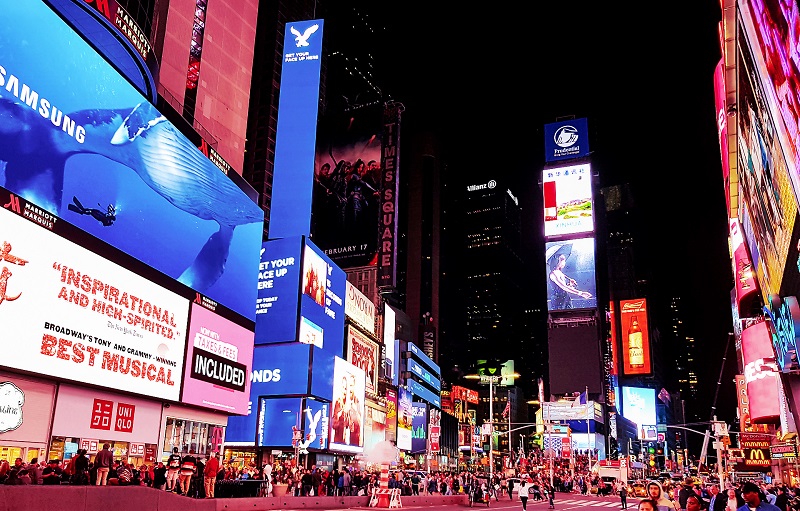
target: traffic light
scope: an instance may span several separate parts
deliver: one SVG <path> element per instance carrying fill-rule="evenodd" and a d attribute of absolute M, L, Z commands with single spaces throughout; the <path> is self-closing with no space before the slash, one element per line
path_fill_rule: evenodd
<path fill-rule="evenodd" d="M 653 447 L 649 447 L 648 449 L 648 453 L 652 455 L 653 454 L 655 453 L 655 448 Z M 653 458 L 651 455 L 651 459 Z"/>
<path fill-rule="evenodd" d="M 655 464 L 655 456 L 654 454 L 650 454 L 649 457 L 649 466 L 653 467 Z"/>

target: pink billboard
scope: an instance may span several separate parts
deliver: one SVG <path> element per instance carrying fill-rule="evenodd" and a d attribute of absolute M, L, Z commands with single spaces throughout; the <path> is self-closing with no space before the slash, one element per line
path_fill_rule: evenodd
<path fill-rule="evenodd" d="M 779 375 L 772 346 L 770 334 L 766 322 L 761 322 L 745 329 L 742 334 L 741 350 L 743 359 L 744 372 L 751 422 L 758 424 L 776 424 L 780 422 Z"/>
<path fill-rule="evenodd" d="M 250 384 L 249 374 L 252 367 L 254 333 L 243 327 L 208 310 L 193 302 L 190 323 L 185 376 L 182 397 L 184 403 L 215 409 L 231 414 L 246 415 L 248 411 Z"/>
<path fill-rule="evenodd" d="M 756 292 L 758 289 L 754 270 L 745 244 L 740 222 L 735 218 L 729 218 L 730 247 L 733 253 L 733 257 L 736 298 L 739 310 L 749 310 L 749 302 L 758 297 Z M 747 298 L 747 303 L 742 304 Z"/>
<path fill-rule="evenodd" d="M 729 156 L 727 116 L 724 61 L 721 59 L 715 68 L 714 81 L 715 103 L 717 115 L 717 125 L 720 148 L 726 203 L 730 212 L 730 179 Z"/>

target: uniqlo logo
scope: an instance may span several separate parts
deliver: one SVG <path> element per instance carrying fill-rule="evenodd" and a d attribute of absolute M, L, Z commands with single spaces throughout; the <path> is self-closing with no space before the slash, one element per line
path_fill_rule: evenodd
<path fill-rule="evenodd" d="M 113 401 L 98 399 L 94 399 L 92 411 L 90 428 L 94 429 L 109 430 L 111 429 L 112 416 L 113 410 Z"/>
<path fill-rule="evenodd" d="M 133 427 L 135 411 L 135 404 L 118 403 L 117 408 L 116 420 L 114 430 L 120 432 L 133 433 Z"/>

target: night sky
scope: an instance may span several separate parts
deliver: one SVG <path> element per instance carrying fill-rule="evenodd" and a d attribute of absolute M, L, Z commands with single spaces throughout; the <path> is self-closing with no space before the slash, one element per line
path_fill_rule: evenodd
<path fill-rule="evenodd" d="M 600 186 L 631 183 L 645 230 L 639 255 L 650 272 L 650 295 L 667 304 L 670 296 L 681 296 L 687 333 L 698 342 L 700 397 L 695 406 L 702 418 L 709 419 L 731 321 L 730 294 L 733 283 L 727 245 L 727 219 L 715 117 L 713 71 L 721 56 L 718 33 L 721 11 L 718 0 L 699 0 L 688 7 L 675 5 L 644 9 L 639 2 L 531 2 L 506 10 L 481 8 L 460 2 L 399 2 L 387 7 L 386 28 L 397 56 L 386 70 L 389 84 L 384 91 L 405 105 L 404 121 L 437 130 L 447 138 L 450 171 L 476 177 L 501 170 L 531 185 L 522 194 L 523 212 L 540 208 L 539 174 L 543 166 L 543 125 L 565 116 L 588 118 L 594 166 L 599 174 Z M 735 394 L 732 380 L 737 362 L 731 345 L 715 413 L 730 423 L 735 419 Z"/>

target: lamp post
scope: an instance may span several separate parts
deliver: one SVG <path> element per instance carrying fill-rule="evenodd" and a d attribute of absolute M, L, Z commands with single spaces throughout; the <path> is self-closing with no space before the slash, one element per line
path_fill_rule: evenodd
<path fill-rule="evenodd" d="M 484 383 L 488 382 L 489 386 L 489 465 L 489 484 L 492 484 L 494 468 L 493 451 L 494 429 L 493 403 L 494 399 L 494 383 L 497 382 L 499 383 L 501 379 L 506 378 L 516 379 L 521 375 L 517 373 L 501 375 L 466 375 L 465 378 L 470 379 L 476 379 Z"/>

